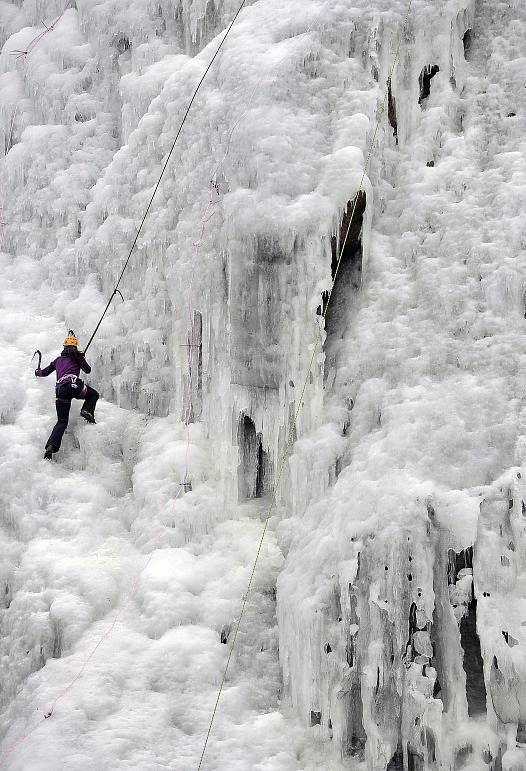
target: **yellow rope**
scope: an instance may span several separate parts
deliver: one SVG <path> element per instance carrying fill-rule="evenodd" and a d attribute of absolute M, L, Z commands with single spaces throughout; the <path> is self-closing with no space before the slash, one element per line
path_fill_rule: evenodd
<path fill-rule="evenodd" d="M 233 654 L 239 631 L 251 591 L 256 569 L 271 516 L 276 504 L 276 495 L 279 488 L 283 471 L 289 450 L 294 440 L 294 428 L 303 403 L 304 396 L 320 341 L 319 333 L 313 350 L 298 402 L 288 436 L 287 443 L 283 452 L 272 491 L 270 504 L 264 521 L 264 525 L 251 571 L 246 590 L 243 597 L 239 615 L 234 631 L 222 677 L 200 757 L 197 770 L 201 771 L 205 754 Z M 370 143 L 359 187 L 356 193 L 346 234 L 340 249 L 339 256 L 327 301 L 321 318 L 325 319 L 333 292 L 336 280 L 358 202 L 359 194 L 363 189 L 363 185 L 372 154 L 380 122 L 384 113 L 389 87 L 394 69 L 398 61 L 401 42 L 408 21 L 412 0 L 409 0 L 406 12 L 398 38 L 393 63 L 389 72 L 384 96 Z"/>

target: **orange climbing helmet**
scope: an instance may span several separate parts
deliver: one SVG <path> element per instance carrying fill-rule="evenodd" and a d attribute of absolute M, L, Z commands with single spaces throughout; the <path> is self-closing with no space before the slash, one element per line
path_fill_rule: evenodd
<path fill-rule="evenodd" d="M 78 347 L 78 340 L 75 334 L 72 330 L 69 330 L 67 335 L 64 341 L 64 347 Z"/>

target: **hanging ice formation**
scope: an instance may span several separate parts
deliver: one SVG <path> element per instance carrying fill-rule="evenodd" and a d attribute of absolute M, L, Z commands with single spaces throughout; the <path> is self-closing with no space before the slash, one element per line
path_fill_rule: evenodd
<path fill-rule="evenodd" d="M 26 370 L 34 347 L 50 352 L 68 325 L 88 336 L 112 288 L 189 97 L 237 6 L 232 0 L 33 2 L 0 2 L 1 268 L 2 272 L 0 354 L 7 367 L 0 383 L 2 578 L 5 589 L 0 619 L 1 765 L 10 769 L 188 769 L 196 766 L 265 509 L 289 432 L 295 437 L 204 768 L 213 769 L 398 769 L 522 771 L 526 768 L 526 470 L 525 244 L 521 221 L 526 203 L 524 151 L 526 8 L 521 0 L 413 0 L 397 66 L 387 83 L 406 0 L 258 0 L 245 9 L 205 85 L 153 206 L 123 286 L 124 302 L 115 304 L 90 351 L 103 401 L 96 432 L 74 427 L 59 465 L 40 469 L 40 445 L 52 416 L 51 395 L 35 387 Z M 291 424 L 320 324 L 349 212 L 358 195 L 356 212 L 297 424 Z M 31 734 L 32 721 L 74 677 L 120 607 L 118 621 L 50 720 Z M 362 193 L 357 188 L 385 88 L 388 98 Z"/>

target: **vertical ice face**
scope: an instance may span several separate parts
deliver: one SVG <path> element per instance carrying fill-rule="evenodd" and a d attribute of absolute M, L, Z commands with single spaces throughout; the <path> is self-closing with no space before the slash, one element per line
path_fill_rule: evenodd
<path fill-rule="evenodd" d="M 140 679 L 163 763 L 173 763 L 172 744 L 181 747 L 180 768 L 190 767 L 233 625 L 272 486 L 287 453 L 278 496 L 280 522 L 273 520 L 225 707 L 216 766 L 291 771 L 300 768 L 435 769 L 525 769 L 526 731 L 523 472 L 524 392 L 524 147 L 524 9 L 518 0 L 415 0 L 401 36 L 406 2 L 333 2 L 258 0 L 245 8 L 198 97 L 149 215 L 116 300 L 91 350 L 100 389 L 108 403 L 100 440 L 76 439 L 82 467 L 91 469 L 90 508 L 67 481 L 35 480 L 46 491 L 34 500 L 5 477 L 6 554 L 3 641 L 11 666 L 3 671 L 4 730 L 33 707 L 26 680 L 42 700 L 49 694 L 48 671 L 59 672 L 63 653 L 86 643 L 107 609 L 66 563 L 74 549 L 51 530 L 66 578 L 50 567 L 39 543 L 22 550 L 36 511 L 45 524 L 60 484 L 84 519 L 77 553 L 92 548 L 101 559 L 101 587 L 111 606 L 125 582 L 102 546 L 110 534 L 125 565 L 163 535 L 163 553 L 141 586 L 119 638 L 125 650 L 114 679 L 124 683 L 128 669 Z M 44 301 L 58 328 L 73 326 L 85 341 L 114 285 L 192 92 L 235 10 L 235 2 L 41 2 L 0 3 L 0 140 L 2 144 L 2 246 L 9 312 L 21 323 L 16 277 L 33 304 Z M 1 422 L 20 432 L 24 404 L 37 405 L 29 386 L 23 399 L 11 371 L 4 381 Z M 115 682 L 97 716 L 110 731 L 119 699 L 133 710 Z M 276 712 L 278 695 L 306 729 L 302 735 Z M 25 352 L 27 342 L 10 321 L 9 334 Z M 232 728 L 241 712 L 250 742 Z M 134 744 L 133 767 L 148 763 Z M 112 748 L 112 768 L 125 760 Z M 163 720 L 165 696 L 174 712 Z M 82 713 L 94 719 L 88 697 Z M 91 534 L 89 517 L 102 522 Z M 399 39 L 399 62 L 391 71 Z"/>
<path fill-rule="evenodd" d="M 522 461 L 523 286 L 518 201 L 495 211 L 496 201 L 524 195 L 515 149 L 521 132 L 514 122 L 523 97 L 518 74 L 522 66 L 514 32 L 506 42 L 492 38 L 503 33 L 510 19 L 525 16 L 517 4 L 483 4 L 452 8 L 408 33 L 415 47 L 403 50 L 400 64 L 388 90 L 388 124 L 399 151 L 380 149 L 371 162 L 375 207 L 367 266 L 357 295 L 350 279 L 345 284 L 348 320 L 340 323 L 339 347 L 329 324 L 325 366 L 333 359 L 333 376 L 325 385 L 329 419 L 345 441 L 331 472 L 327 448 L 301 438 L 290 460 L 294 485 L 310 484 L 310 496 L 296 490 L 292 498 L 298 514 L 292 538 L 286 529 L 289 552 L 278 585 L 280 645 L 286 692 L 307 725 L 314 709 L 322 734 L 348 760 L 365 760 L 368 768 L 524 768 L 526 761 L 523 750 L 521 561 L 522 473 L 507 470 Z M 325 485 L 312 486 L 312 463 L 324 452 Z"/>

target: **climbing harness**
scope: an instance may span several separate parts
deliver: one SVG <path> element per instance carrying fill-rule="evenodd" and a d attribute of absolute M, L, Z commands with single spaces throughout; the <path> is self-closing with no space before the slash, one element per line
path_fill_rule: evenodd
<path fill-rule="evenodd" d="M 118 288 L 129 262 L 150 209 L 180 135 L 199 90 L 213 64 L 225 42 L 233 26 L 245 4 L 247 0 L 242 0 L 221 41 L 217 49 L 206 68 L 193 93 L 182 119 L 162 169 L 131 246 L 129 252 L 114 289 L 102 314 L 86 346 L 84 352 L 86 352 L 91 344 L 105 316 L 116 293 L 120 293 Z"/>
<path fill-rule="evenodd" d="M 201 771 L 210 736 L 218 709 L 219 703 L 226 680 L 240 628 L 252 589 L 255 573 L 271 517 L 277 502 L 277 492 L 279 488 L 288 453 L 294 441 L 296 422 L 303 404 L 304 397 L 321 339 L 319 333 L 313 345 L 313 350 L 298 402 L 288 434 L 287 442 L 281 458 L 275 482 L 272 490 L 271 499 L 265 518 L 263 528 L 245 592 L 244 592 L 227 659 L 223 672 L 198 764 L 197 771 Z M 359 186 L 355 198 L 345 236 L 340 249 L 338 259 L 324 311 L 322 315 L 326 317 L 350 230 L 353 223 L 359 196 L 362 191 L 381 120 L 385 112 L 385 107 L 389 92 L 386 88 L 370 143 Z M 396 46 L 394 59 L 388 75 L 386 86 L 390 83 L 392 75 L 398 61 L 402 38 L 408 22 L 412 1 L 409 0 L 404 19 L 401 26 Z"/>

